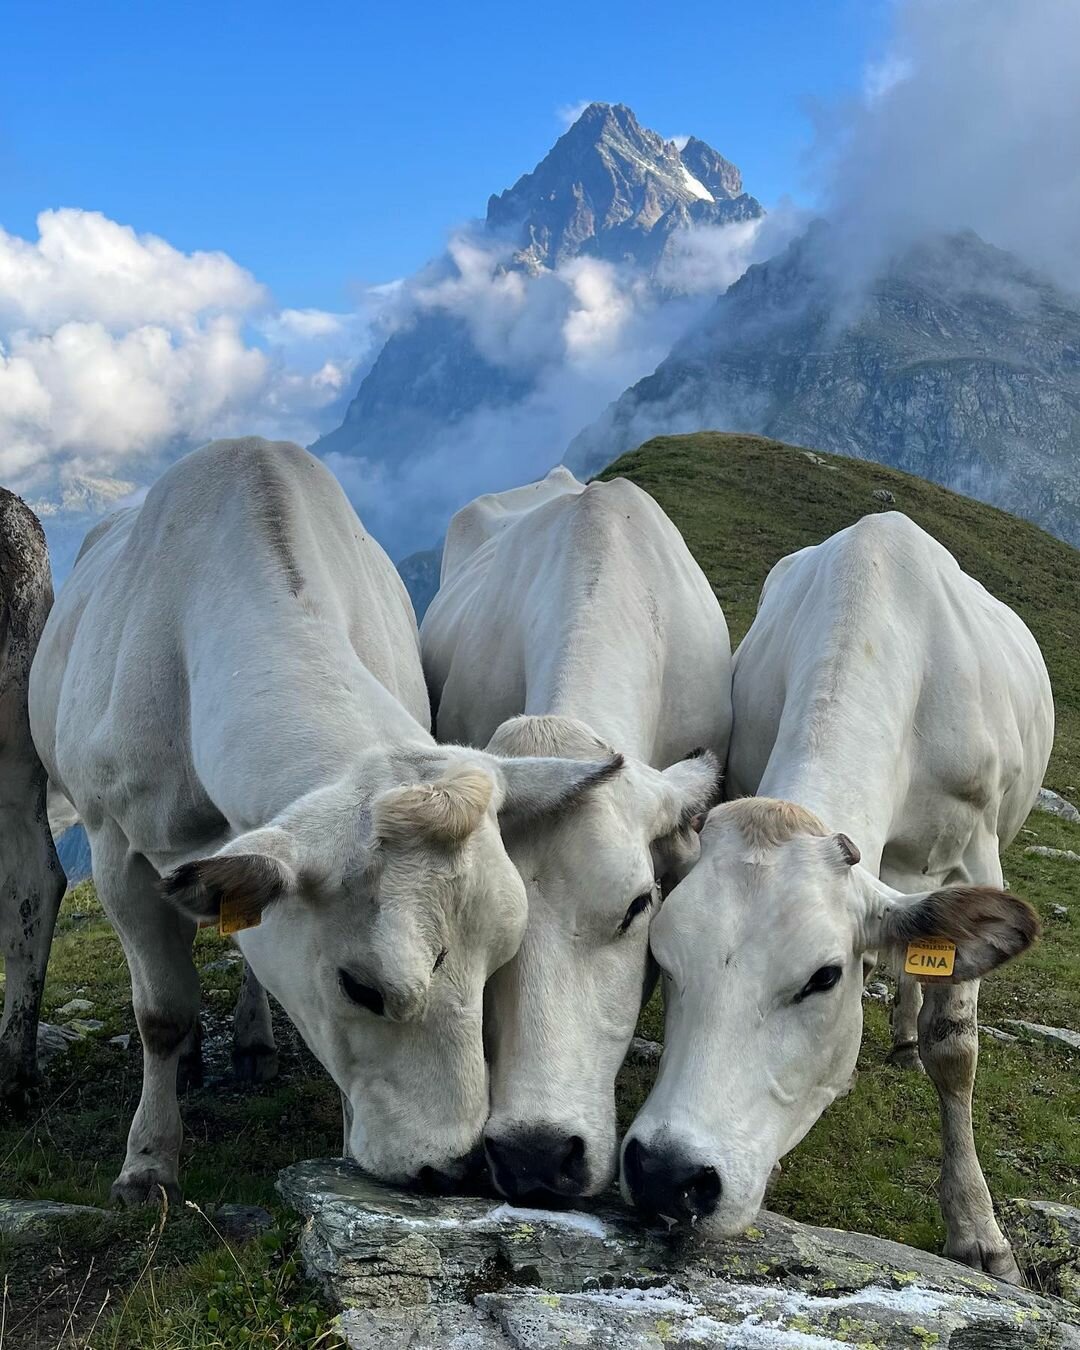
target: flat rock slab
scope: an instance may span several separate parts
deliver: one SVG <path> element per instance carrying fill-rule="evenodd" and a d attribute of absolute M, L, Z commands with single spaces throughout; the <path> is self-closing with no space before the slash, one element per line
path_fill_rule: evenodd
<path fill-rule="evenodd" d="M 1080 1312 L 1063 1302 L 1009 1286 L 939 1257 L 867 1236 L 805 1226 L 764 1211 L 744 1237 L 716 1245 L 646 1230 L 614 1199 L 590 1206 L 587 1212 L 516 1209 L 489 1197 L 427 1197 L 382 1186 L 342 1160 L 297 1163 L 279 1176 L 279 1193 L 306 1219 L 300 1247 L 309 1272 L 344 1309 L 343 1332 L 354 1350 L 441 1347 L 469 1350 L 570 1346 L 591 1350 L 679 1350 L 708 1345 L 799 1350 L 841 1345 L 890 1350 L 950 1347 L 954 1350 L 1002 1350 L 1027 1346 L 1080 1350 Z"/>
<path fill-rule="evenodd" d="M 73 1227 L 100 1222 L 107 1223 L 110 1217 L 106 1211 L 88 1206 L 41 1200 L 12 1200 L 0 1198 L 0 1237 L 16 1244 L 39 1242 L 55 1238 L 58 1234 Z"/>
<path fill-rule="evenodd" d="M 1052 1027 L 1014 1019 L 1004 1019 L 1006 1024 L 1015 1028 L 1024 1035 L 1076 1051 L 1080 1051 L 1080 1032 L 1065 1028 Z"/>

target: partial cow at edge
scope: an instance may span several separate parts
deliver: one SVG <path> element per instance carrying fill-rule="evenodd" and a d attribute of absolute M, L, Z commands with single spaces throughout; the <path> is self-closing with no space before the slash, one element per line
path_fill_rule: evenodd
<path fill-rule="evenodd" d="M 26 698 L 31 664 L 54 597 L 44 532 L 33 512 L 15 495 L 0 487 L 0 952 L 4 957 L 6 977 L 3 1017 L 0 1027 L 0 1109 L 24 1110 L 37 1080 L 37 1024 L 47 962 L 57 912 L 66 882 L 55 851 L 46 811 L 47 776 L 31 739 Z"/>

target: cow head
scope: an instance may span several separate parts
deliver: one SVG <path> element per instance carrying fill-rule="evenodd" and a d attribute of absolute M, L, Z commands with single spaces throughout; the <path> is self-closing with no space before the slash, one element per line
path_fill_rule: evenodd
<path fill-rule="evenodd" d="M 528 898 L 528 926 L 518 954 L 494 976 L 488 990 L 486 1027 L 492 1068 L 492 1108 L 484 1139 L 494 1183 L 510 1199 L 594 1194 L 609 1185 L 617 1165 L 614 1081 L 631 1039 L 647 977 L 649 924 L 660 905 L 660 883 L 682 877 L 696 859 L 699 845 L 693 821 L 715 800 L 719 772 L 714 756 L 703 753 L 661 773 L 634 759 L 624 759 L 620 771 L 588 794 L 572 812 L 555 812 L 538 819 L 510 806 L 499 816 L 508 851 L 524 880 Z M 612 753 L 585 724 L 563 717 L 519 717 L 501 726 L 487 748 L 501 755 L 558 754 L 572 763 L 607 759 Z"/>
<path fill-rule="evenodd" d="M 259 980 L 284 1008 L 344 1094 L 349 1153 L 367 1170 L 389 1181 L 418 1180 L 438 1188 L 459 1181 L 479 1158 L 479 1141 L 489 1105 L 482 1033 L 483 991 L 490 974 L 514 955 L 526 924 L 526 899 L 521 879 L 505 852 L 497 822 L 498 807 L 538 814 L 562 810 L 618 766 L 537 759 L 508 762 L 451 747 L 425 750 L 408 762 L 385 761 L 298 800 L 269 826 L 241 835 L 214 856 L 186 863 L 164 879 L 164 892 L 179 908 L 202 920 L 237 911 L 262 920 L 238 935 L 238 942 Z"/>
<path fill-rule="evenodd" d="M 656 1084 L 623 1143 L 623 1193 L 642 1210 L 671 1222 L 692 1223 L 707 1237 L 733 1236 L 753 1221 L 774 1164 L 797 1143 L 851 1080 L 861 1040 L 863 962 L 868 953 L 904 947 L 915 937 L 939 937 L 957 944 L 953 980 L 976 979 L 1027 948 L 1038 934 L 1037 918 L 1028 903 L 995 888 L 956 886 L 908 896 L 890 889 L 860 865 L 858 849 L 845 835 L 831 834 L 812 814 L 791 803 L 748 798 L 715 809 L 703 830 L 701 862 L 669 898 L 653 926 L 649 941 L 665 982 L 666 1043 Z"/>

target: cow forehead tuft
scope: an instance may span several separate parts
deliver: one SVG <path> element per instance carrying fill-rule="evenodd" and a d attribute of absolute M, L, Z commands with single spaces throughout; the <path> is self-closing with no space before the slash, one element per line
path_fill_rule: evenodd
<path fill-rule="evenodd" d="M 812 812 L 796 803 L 763 797 L 743 797 L 714 809 L 713 818 L 717 823 L 731 822 L 739 829 L 747 843 L 757 850 L 776 847 L 800 836 L 825 837 L 830 833 L 821 820 Z"/>

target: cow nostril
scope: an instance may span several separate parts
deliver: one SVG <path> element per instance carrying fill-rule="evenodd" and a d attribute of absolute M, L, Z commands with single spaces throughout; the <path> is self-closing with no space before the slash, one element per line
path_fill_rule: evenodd
<path fill-rule="evenodd" d="M 707 1165 L 700 1168 L 690 1181 L 685 1193 L 688 1207 L 691 1213 L 699 1217 L 712 1213 L 715 1209 L 721 1195 L 721 1185 L 719 1175 L 714 1167 Z"/>
<path fill-rule="evenodd" d="M 583 1171 L 586 1153 L 586 1145 L 584 1139 L 577 1135 L 571 1135 L 567 1141 L 563 1158 L 560 1167 L 560 1174 L 569 1181 L 578 1181 Z"/>
<path fill-rule="evenodd" d="M 661 1217 L 670 1224 L 691 1223 L 715 1211 L 723 1192 L 720 1177 L 716 1167 L 692 1162 L 677 1153 L 648 1148 L 634 1138 L 627 1142 L 623 1155 L 623 1175 L 633 1203 L 646 1214 Z"/>

